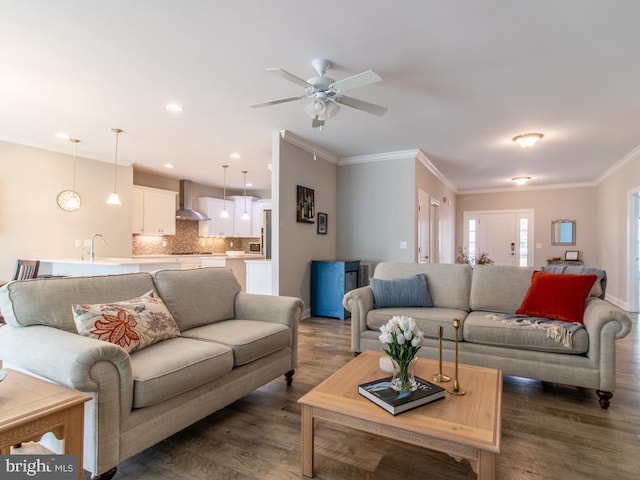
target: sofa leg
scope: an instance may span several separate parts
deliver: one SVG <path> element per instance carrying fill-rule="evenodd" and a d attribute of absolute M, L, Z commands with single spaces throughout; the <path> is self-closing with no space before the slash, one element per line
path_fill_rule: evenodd
<path fill-rule="evenodd" d="M 602 409 L 608 409 L 608 408 L 610 404 L 610 400 L 613 396 L 612 392 L 597 390 L 596 389 L 596 393 L 599 398 L 599 405 L 600 405 Z"/>
<path fill-rule="evenodd" d="M 295 370 L 293 369 L 285 373 L 287 387 L 292 385 L 293 377 Z"/>
<path fill-rule="evenodd" d="M 115 467 L 110 470 L 99 475 L 93 475 L 91 476 L 91 480 L 110 480 L 116 474 L 117 468 L 118 467 Z"/>

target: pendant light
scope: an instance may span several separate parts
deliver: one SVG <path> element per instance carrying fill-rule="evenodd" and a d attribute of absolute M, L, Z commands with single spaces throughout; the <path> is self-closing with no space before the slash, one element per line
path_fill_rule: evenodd
<path fill-rule="evenodd" d="M 75 191 L 76 171 L 77 160 L 76 159 L 76 147 L 80 140 L 72 138 L 68 139 L 74 144 L 73 153 L 73 185 L 71 190 L 65 190 L 59 193 L 57 199 L 58 206 L 65 211 L 71 212 L 77 210 L 81 204 L 81 200 L 79 194 Z"/>
<path fill-rule="evenodd" d="M 241 219 L 245 221 L 249 221 L 250 217 L 247 211 L 247 206 L 246 185 L 246 174 L 249 172 L 243 169 L 242 174 L 243 172 L 244 186 L 244 212 L 242 215 Z"/>
<path fill-rule="evenodd" d="M 112 128 L 112 130 L 116 135 L 115 155 L 114 164 L 114 178 L 113 191 L 110 195 L 106 203 L 113 205 L 120 205 L 121 202 L 117 193 L 116 185 L 117 173 L 117 160 L 118 144 L 118 140 L 119 134 L 123 132 L 123 130 L 118 128 Z"/>
<path fill-rule="evenodd" d="M 230 165 L 222 165 L 222 166 L 224 173 L 224 177 L 223 198 L 223 209 L 220 213 L 220 218 L 228 218 L 229 214 L 226 208 L 226 175 L 227 169 Z"/>

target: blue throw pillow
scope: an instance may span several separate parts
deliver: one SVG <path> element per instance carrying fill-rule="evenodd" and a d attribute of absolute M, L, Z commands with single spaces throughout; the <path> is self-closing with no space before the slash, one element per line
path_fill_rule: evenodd
<path fill-rule="evenodd" d="M 429 293 L 425 274 L 418 274 L 411 277 L 391 280 L 386 280 L 371 278 L 370 283 L 373 292 L 374 304 L 374 308 L 397 307 L 432 307 L 433 303 Z"/>

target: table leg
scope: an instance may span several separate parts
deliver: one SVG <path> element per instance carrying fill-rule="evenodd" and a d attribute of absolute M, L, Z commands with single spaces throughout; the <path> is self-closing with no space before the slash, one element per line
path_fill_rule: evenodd
<path fill-rule="evenodd" d="M 64 434 L 64 454 L 77 454 L 78 464 L 78 476 L 79 480 L 83 480 L 83 433 L 84 411 L 84 404 L 81 404 L 69 409 L 68 414 L 67 423 Z"/>
<path fill-rule="evenodd" d="M 493 480 L 495 477 L 495 455 L 494 453 L 481 450 L 478 451 L 477 472 L 476 471 L 478 480 Z"/>
<path fill-rule="evenodd" d="M 311 478 L 313 477 L 314 450 L 314 430 L 313 407 L 306 405 L 302 405 L 302 472 L 304 476 Z"/>

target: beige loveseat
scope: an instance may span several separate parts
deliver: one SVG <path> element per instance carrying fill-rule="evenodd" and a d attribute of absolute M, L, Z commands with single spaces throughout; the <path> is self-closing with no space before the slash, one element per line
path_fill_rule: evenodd
<path fill-rule="evenodd" d="M 567 328 L 576 330 L 561 338 L 548 336 L 548 330 L 520 322 L 512 317 L 521 305 L 531 283 L 533 268 L 487 265 L 437 264 L 381 263 L 376 266 L 373 278 L 385 280 L 405 278 L 424 273 L 433 307 L 396 307 L 374 308 L 374 297 L 371 285 L 347 292 L 343 299 L 343 305 L 351 314 L 351 349 L 356 353 L 369 349 L 382 350 L 384 345 L 379 341 L 379 328 L 395 315 L 412 316 L 425 335 L 425 342 L 418 355 L 438 359 L 438 326 L 443 326 L 443 359 L 454 361 L 455 335 L 452 320 L 458 318 L 463 321 L 459 337 L 459 359 L 463 363 L 500 369 L 506 374 L 588 388 L 596 389 L 601 407 L 608 408 L 616 380 L 616 360 L 615 341 L 626 336 L 631 330 L 631 321 L 625 313 L 603 299 L 606 286 L 606 275 L 602 270 L 591 291 L 584 310 L 583 327 L 567 323 Z"/>
<path fill-rule="evenodd" d="M 191 270 L 168 270 L 155 272 L 88 277 L 41 279 L 11 282 L 0 288 L 0 308 L 8 324 L 0 329 L 0 357 L 6 366 L 33 374 L 88 394 L 94 398 L 85 405 L 84 442 L 84 468 L 98 478 L 111 478 L 119 462 L 151 446 L 278 377 L 285 374 L 290 385 L 297 358 L 298 323 L 303 309 L 303 302 L 296 298 L 244 294 L 230 269 L 224 268 L 203 268 Z M 123 301 L 145 294 L 154 291 L 163 301 L 179 328 L 179 336 L 167 339 L 130 353 L 114 343 L 78 335 L 72 312 L 73 304 L 100 304 Z"/>

